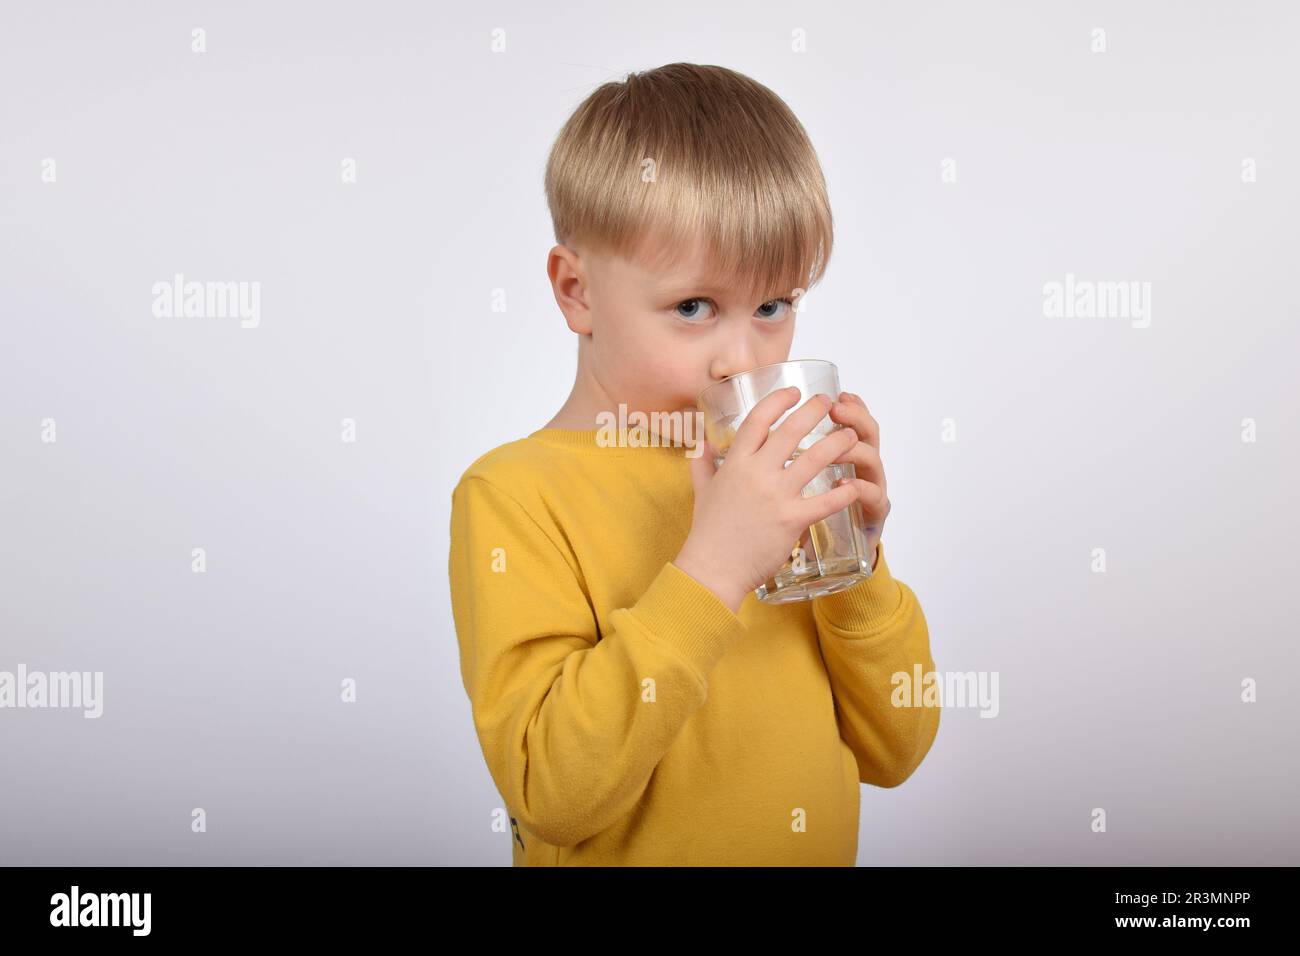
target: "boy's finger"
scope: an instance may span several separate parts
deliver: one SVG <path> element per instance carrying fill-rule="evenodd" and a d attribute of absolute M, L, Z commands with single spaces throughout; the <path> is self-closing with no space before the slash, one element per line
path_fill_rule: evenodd
<path fill-rule="evenodd" d="M 737 430 L 728 450 L 728 456 L 739 454 L 743 456 L 752 454 L 767 440 L 770 430 L 778 418 L 798 401 L 800 397 L 799 390 L 795 385 L 770 393 L 754 405 Z"/>
<path fill-rule="evenodd" d="M 772 431 L 771 436 L 764 445 L 763 452 L 770 456 L 773 462 L 786 462 L 793 456 L 796 449 L 818 426 L 827 415 L 833 403 L 825 394 L 813 394 L 798 410 L 791 413 L 779 427 Z M 815 446 L 822 438 L 816 438 L 809 446 Z"/>
<path fill-rule="evenodd" d="M 829 414 L 833 421 L 851 427 L 858 433 L 860 440 L 874 446 L 880 447 L 879 425 L 859 399 L 854 401 L 841 398 L 839 406 L 833 406 Z"/>

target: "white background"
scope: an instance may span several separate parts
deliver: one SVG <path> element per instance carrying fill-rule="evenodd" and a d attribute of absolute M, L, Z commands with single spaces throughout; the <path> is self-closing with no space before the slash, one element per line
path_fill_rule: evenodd
<path fill-rule="evenodd" d="M 551 232 L 541 184 L 547 150 L 567 115 L 598 83 L 675 60 L 728 65 L 773 88 L 803 121 L 824 165 L 837 226 L 828 275 L 801 310 L 792 357 L 831 358 L 878 419 L 893 508 L 885 534 L 891 567 L 921 598 L 939 670 L 999 672 L 1000 716 L 949 708 L 928 758 L 900 789 L 863 788 L 860 864 L 1297 864 L 1297 496 L 1300 306 L 1297 281 L 1299 10 L 1293 3 L 725 3 L 440 5 L 372 2 L 7 5 L 0 36 L 0 669 L 104 671 L 104 717 L 87 721 L 76 711 L 0 710 L 0 863 L 510 864 L 509 834 L 489 829 L 499 799 L 478 746 L 459 672 L 446 573 L 450 489 L 474 457 L 543 426 L 569 393 L 577 350 L 544 276 Z M 189 279 L 261 282 L 261 322 L 153 316 L 151 286 L 180 272 Z M 1151 321 L 1045 318 L 1043 284 L 1079 280 L 1151 282 Z M 357 680 L 357 704 L 338 702 L 342 679 Z M 357 442 L 340 442 L 340 419 L 356 419 Z M 190 832 L 194 807 L 207 811 L 207 833 Z M 1240 701 L 1245 678 L 1258 682 L 1258 703 Z M 44 418 L 56 419 L 57 443 L 40 441 Z M 357 183 L 340 182 L 346 157 L 357 160 Z M 196 547 L 206 549 L 207 573 L 190 572 Z M 191 30 L 202 27 L 208 52 L 191 52 Z M 1242 442 L 1242 419 L 1256 420 L 1257 442 Z M 1107 833 L 1090 829 L 1096 807 L 1107 810 Z M 1107 572 L 1092 572 L 1093 548 L 1105 548 Z"/>

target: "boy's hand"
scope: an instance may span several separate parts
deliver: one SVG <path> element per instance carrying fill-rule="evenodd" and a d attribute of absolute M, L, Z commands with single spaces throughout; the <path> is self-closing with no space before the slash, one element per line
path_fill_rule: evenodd
<path fill-rule="evenodd" d="M 857 500 L 864 514 L 868 547 L 874 569 L 877 558 L 877 547 L 891 506 L 887 496 L 887 486 L 880 451 L 879 425 L 871 415 L 862 399 L 854 393 L 842 392 L 839 401 L 831 409 L 830 416 L 833 421 L 856 433 L 859 440 L 848 452 L 835 461 L 852 463 L 857 477 L 853 483 L 857 490 Z"/>
<path fill-rule="evenodd" d="M 735 613 L 747 593 L 765 583 L 790 557 L 795 544 L 810 525 L 860 500 L 861 491 L 854 482 L 805 498 L 800 492 L 822 469 L 852 453 L 859 440 L 854 428 L 841 428 L 813 443 L 786 467 L 797 445 L 829 412 L 833 402 L 825 396 L 815 395 L 773 431 L 775 421 L 799 400 L 798 388 L 792 387 L 771 393 L 755 405 L 735 434 L 722 467 L 714 469 L 712 448 L 707 446 L 690 463 L 695 499 L 691 530 L 674 564 L 714 592 Z"/>

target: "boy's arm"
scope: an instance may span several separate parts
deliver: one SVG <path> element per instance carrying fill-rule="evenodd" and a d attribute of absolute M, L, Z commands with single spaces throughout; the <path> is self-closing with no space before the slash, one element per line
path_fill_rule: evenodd
<path fill-rule="evenodd" d="M 831 684 L 841 736 L 856 755 L 860 782 L 886 787 L 898 786 L 912 774 L 929 750 L 938 732 L 940 706 L 913 706 L 913 693 L 904 695 L 907 706 L 893 707 L 894 674 L 905 673 L 909 691 L 916 678 L 916 664 L 922 677 L 935 669 L 929 646 L 928 628 L 920 606 L 912 590 L 892 577 L 885 559 L 883 544 L 879 544 L 873 576 L 841 592 L 816 598 L 812 601 L 819 642 Z M 924 686 L 916 690 L 919 699 Z"/>
<path fill-rule="evenodd" d="M 569 555 L 514 499 L 481 477 L 463 478 L 452 494 L 449 576 L 463 682 L 471 701 L 473 720 L 492 777 L 511 815 L 549 844 L 569 847 L 603 830 L 635 808 L 655 768 L 689 718 L 706 702 L 708 674 L 730 645 L 744 633 L 744 624 L 717 596 L 669 561 L 633 605 L 611 612 L 608 632 L 600 635 L 589 600 Z"/>

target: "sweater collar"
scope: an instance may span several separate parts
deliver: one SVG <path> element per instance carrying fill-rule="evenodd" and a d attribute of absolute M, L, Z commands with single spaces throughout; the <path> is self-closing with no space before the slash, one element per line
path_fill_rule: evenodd
<path fill-rule="evenodd" d="M 673 446 L 671 437 L 660 437 L 634 429 L 603 428 L 578 430 L 552 427 L 544 427 L 531 433 L 528 437 L 547 445 L 574 450 L 614 454 L 638 453 L 648 455 L 676 455 L 684 457 L 688 448 L 678 444 Z"/>

